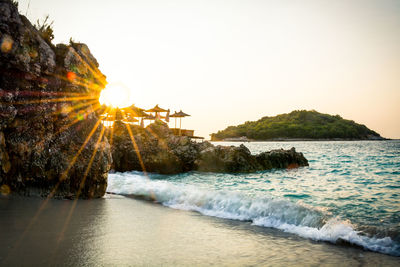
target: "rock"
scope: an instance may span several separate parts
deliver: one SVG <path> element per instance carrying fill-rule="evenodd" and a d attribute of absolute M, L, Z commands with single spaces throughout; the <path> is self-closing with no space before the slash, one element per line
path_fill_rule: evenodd
<path fill-rule="evenodd" d="M 40 34 L 24 16 L 18 14 L 17 8 L 10 0 L 0 0 L 0 168 L 0 187 L 8 189 L 2 191 L 20 194 L 75 198 L 80 197 L 86 198 L 103 196 L 106 189 L 108 172 L 111 166 L 111 148 L 106 137 L 103 137 L 104 129 L 96 113 L 99 104 L 92 100 L 98 99 L 100 90 L 106 85 L 105 77 L 98 69 L 98 64 L 86 45 L 72 42 L 68 45 L 61 44 L 56 46 L 43 40 Z"/>
<path fill-rule="evenodd" d="M 114 125 L 114 129 L 109 129 L 107 134 L 110 139 L 112 134 L 112 151 L 113 163 L 112 168 L 117 171 L 126 171 L 137 170 L 150 172 L 167 173 L 178 173 L 184 170 L 188 160 L 183 161 L 185 147 L 178 144 L 181 139 L 176 139 L 172 134 L 168 127 L 164 123 L 160 122 L 155 123 L 144 129 L 138 126 L 125 124 L 120 121 L 115 121 Z M 177 153 L 178 146 L 182 153 Z M 179 154 L 182 158 L 178 158 Z"/>
<path fill-rule="evenodd" d="M 282 168 L 294 168 L 302 166 L 308 166 L 308 160 L 304 157 L 302 153 L 296 153 L 294 146 L 289 150 L 283 150 L 283 149 L 260 153 L 259 155 L 256 155 L 256 161 L 261 165 L 263 169 Z"/>
<path fill-rule="evenodd" d="M 224 172 L 228 173 L 247 172 L 254 172 L 261 169 L 255 157 L 251 155 L 249 150 L 243 144 L 239 147 L 229 146 L 231 147 L 223 146 L 211 146 L 201 151 L 196 161 L 196 165 L 195 169 L 199 171 L 214 172 Z"/>
<path fill-rule="evenodd" d="M 197 143 L 190 140 L 190 138 L 182 136 L 174 136 L 166 124 L 159 121 L 150 125 L 145 129 L 132 125 L 125 124 L 120 121 L 116 121 L 114 125 L 114 129 L 108 129 L 108 135 L 111 141 L 111 135 L 113 135 L 112 148 L 113 164 L 112 168 L 116 171 L 130 171 L 134 170 L 167 174 L 179 173 L 190 171 L 238 173 L 252 172 L 277 168 L 289 168 L 303 166 L 308 166 L 308 162 L 301 153 L 297 153 L 293 148 L 290 150 L 275 150 L 257 155 L 252 155 L 247 147 L 241 144 L 239 147 L 215 146 L 208 142 Z M 132 134 L 130 136 L 128 128 Z"/>
<path fill-rule="evenodd" d="M 0 132 L 0 161 L 2 169 L 2 170 L 4 173 L 8 173 L 11 167 L 11 162 L 10 164 L 9 158 L 6 147 L 5 142 L 4 132 Z M 0 181 L 1 183 L 1 179 Z"/>

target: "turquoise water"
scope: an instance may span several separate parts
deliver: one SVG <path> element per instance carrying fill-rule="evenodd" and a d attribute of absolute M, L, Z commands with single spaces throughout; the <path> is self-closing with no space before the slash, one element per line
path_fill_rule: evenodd
<path fill-rule="evenodd" d="M 205 215 L 244 221 L 249 221 L 255 225 L 274 228 L 310 239 L 338 243 L 350 243 L 366 249 L 400 257 L 400 141 L 359 141 L 349 142 L 333 141 L 331 142 L 260 142 L 244 143 L 254 154 L 274 149 L 295 147 L 297 151 L 301 151 L 309 161 L 310 166 L 291 170 L 274 170 L 248 174 L 223 174 L 194 172 L 176 175 L 163 175 L 151 174 L 147 177 L 141 172 L 118 173 L 110 174 L 108 192 L 125 195 L 131 195 L 157 201 L 166 206 L 177 209 L 197 211 Z M 218 145 L 239 145 L 242 143 L 214 143 Z"/>

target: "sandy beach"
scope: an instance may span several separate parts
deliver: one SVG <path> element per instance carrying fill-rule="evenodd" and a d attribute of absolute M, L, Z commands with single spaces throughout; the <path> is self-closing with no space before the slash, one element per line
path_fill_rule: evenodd
<path fill-rule="evenodd" d="M 114 195 L 106 195 L 104 199 L 90 200 L 79 200 L 69 220 L 70 209 L 74 207 L 74 201 L 66 200 L 50 200 L 43 206 L 44 199 L 36 198 L 23 198 L 17 197 L 0 199 L 0 210 L 1 214 L 0 225 L 0 266 L 31 266 L 46 265 L 69 266 L 103 266 L 107 265 L 120 266 L 186 266 L 190 265 L 199 266 L 289 266 L 296 265 L 309 266 L 313 265 L 332 266 L 398 266 L 400 262 L 399 258 L 353 248 L 343 247 L 322 242 L 316 242 L 273 229 L 254 226 L 249 223 L 204 216 L 198 213 L 171 209 L 155 203 Z"/>
<path fill-rule="evenodd" d="M 374 0 L 322 1 L 318 0 L 282 1 L 161 1 L 157 0 L 117 1 L 100 1 L 0 0 L 0 266 L 324 266 L 400 266 L 400 45 L 400 1 Z"/>

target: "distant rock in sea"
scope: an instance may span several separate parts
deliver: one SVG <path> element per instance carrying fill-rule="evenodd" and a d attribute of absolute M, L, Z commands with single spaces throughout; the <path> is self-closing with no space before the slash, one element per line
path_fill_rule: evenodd
<path fill-rule="evenodd" d="M 142 128 L 138 126 L 125 124 L 117 120 L 114 125 L 114 129 L 109 129 L 109 135 L 113 135 L 112 144 L 113 170 L 122 172 L 134 170 L 170 174 L 192 171 L 233 173 L 248 172 L 253 172 L 278 168 L 291 168 L 303 166 L 308 166 L 308 162 L 302 153 L 296 152 L 294 148 L 287 150 L 274 150 L 256 155 L 251 155 L 249 149 L 243 145 L 238 147 L 232 146 L 215 146 L 207 141 L 199 143 L 195 142 L 184 136 L 175 136 L 163 122 L 157 121 L 146 128 Z"/>

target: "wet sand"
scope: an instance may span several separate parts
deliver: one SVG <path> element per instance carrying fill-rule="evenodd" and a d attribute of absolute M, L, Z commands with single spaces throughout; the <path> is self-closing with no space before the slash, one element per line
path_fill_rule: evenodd
<path fill-rule="evenodd" d="M 197 213 L 170 209 L 154 203 L 108 194 L 105 198 L 93 200 L 79 200 L 69 221 L 69 215 L 75 201 L 67 200 L 50 200 L 43 206 L 44 200 L 39 198 L 0 198 L 0 266 L 46 266 L 50 265 L 65 266 L 103 266 L 107 265 L 118 266 L 138 265 L 155 266 L 203 266 L 207 265 L 222 266 L 310 266 L 314 265 L 331 266 L 400 266 L 400 258 L 367 251 L 352 247 L 343 247 L 322 242 L 316 242 L 273 229 L 252 226 L 248 223 L 204 216 Z"/>

